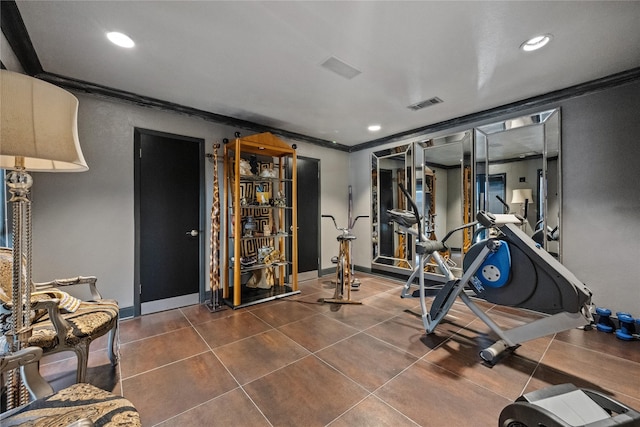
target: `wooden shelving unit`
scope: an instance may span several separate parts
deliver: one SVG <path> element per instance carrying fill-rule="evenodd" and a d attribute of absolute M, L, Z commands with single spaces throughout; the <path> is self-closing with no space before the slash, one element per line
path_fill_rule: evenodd
<path fill-rule="evenodd" d="M 270 133 L 262 133 L 241 138 L 237 132 L 235 139 L 225 144 L 223 170 L 224 178 L 224 208 L 222 212 L 227 216 L 222 235 L 224 245 L 223 257 L 224 261 L 223 300 L 234 309 L 299 293 L 297 275 L 298 270 L 296 149 Z M 252 173 L 241 167 L 242 162 L 244 166 L 251 160 L 257 170 Z M 251 230 L 244 227 L 250 216 L 253 220 Z M 289 166 L 290 176 L 285 175 Z M 246 262 L 255 259 L 253 263 Z"/>

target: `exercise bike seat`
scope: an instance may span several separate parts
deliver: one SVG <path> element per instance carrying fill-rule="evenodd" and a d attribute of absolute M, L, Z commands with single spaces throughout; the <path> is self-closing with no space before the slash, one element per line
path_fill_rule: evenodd
<path fill-rule="evenodd" d="M 356 239 L 356 236 L 352 234 L 341 234 L 337 236 L 337 240 L 340 241 L 351 241 Z"/>
<path fill-rule="evenodd" d="M 400 225 L 404 227 L 409 228 L 416 224 L 418 220 L 413 212 L 407 210 L 397 209 L 387 210 L 387 213 L 392 220 Z"/>
<path fill-rule="evenodd" d="M 522 395 L 513 403 L 503 409 L 499 418 L 499 427 L 523 426 L 570 427 L 578 426 L 593 427 L 620 426 L 640 426 L 640 413 L 613 399 L 597 391 L 577 388 L 574 384 L 559 384 Z"/>

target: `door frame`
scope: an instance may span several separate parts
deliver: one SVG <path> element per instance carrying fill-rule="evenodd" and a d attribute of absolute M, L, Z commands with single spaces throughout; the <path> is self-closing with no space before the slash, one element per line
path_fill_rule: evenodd
<path fill-rule="evenodd" d="M 186 142 L 197 143 L 199 148 L 199 191 L 198 228 L 204 231 L 199 233 L 199 254 L 198 258 L 199 272 L 199 303 L 205 301 L 206 290 L 205 285 L 205 276 L 204 272 L 208 270 L 206 246 L 208 231 L 206 220 L 205 203 L 206 205 L 205 158 L 204 139 L 175 134 L 138 127 L 134 127 L 134 231 L 134 281 L 133 285 L 134 299 L 134 317 L 141 316 L 141 276 L 140 265 L 141 247 L 140 224 L 141 219 L 140 212 L 140 165 L 141 134 L 174 139 Z"/>

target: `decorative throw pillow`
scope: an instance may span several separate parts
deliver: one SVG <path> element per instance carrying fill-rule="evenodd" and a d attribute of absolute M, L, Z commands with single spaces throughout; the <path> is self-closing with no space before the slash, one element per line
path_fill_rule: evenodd
<path fill-rule="evenodd" d="M 60 309 L 70 313 L 76 311 L 79 307 L 82 301 L 80 299 L 76 298 L 65 292 L 61 291 L 57 289 L 48 289 L 50 290 L 33 292 L 32 295 L 32 299 L 42 299 L 43 295 L 46 299 L 56 298 L 60 300 L 60 304 L 59 305 Z"/>

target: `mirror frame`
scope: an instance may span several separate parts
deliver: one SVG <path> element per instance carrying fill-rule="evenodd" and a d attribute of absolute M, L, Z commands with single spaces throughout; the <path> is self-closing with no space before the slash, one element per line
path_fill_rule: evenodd
<path fill-rule="evenodd" d="M 404 273 L 410 271 L 413 267 L 413 260 L 410 252 L 408 252 L 406 258 L 398 258 L 380 254 L 381 214 L 379 200 L 380 178 L 380 161 L 384 159 L 404 155 L 404 159 L 405 181 L 413 182 L 414 176 L 413 160 L 414 156 L 414 143 L 407 143 L 393 147 L 378 151 L 372 153 L 371 173 L 372 181 L 371 202 L 372 212 L 371 218 L 372 246 L 372 266 L 379 270 Z M 406 236 L 409 240 L 405 242 L 407 249 L 412 248 L 412 236 Z M 412 184 L 409 190 L 412 194 L 415 191 Z M 383 260 L 387 262 L 380 262 Z"/>
<path fill-rule="evenodd" d="M 432 163 L 429 154 L 435 152 L 441 147 L 451 147 L 455 145 L 460 147 L 460 158 L 467 156 L 471 159 L 460 160 L 460 165 L 469 164 L 471 177 L 473 174 L 473 128 L 468 129 L 453 133 L 430 135 L 417 141 L 404 144 L 372 153 L 372 162 L 371 166 L 372 180 L 371 202 L 372 210 L 372 269 L 409 275 L 416 261 L 413 251 L 413 236 L 407 235 L 405 241 L 405 259 L 379 255 L 380 229 L 379 223 L 380 213 L 379 199 L 380 183 L 379 165 L 381 159 L 396 156 L 401 152 L 405 152 L 405 178 L 411 183 L 406 186 L 408 191 L 417 203 L 420 215 L 424 216 L 426 197 L 417 197 L 418 186 L 424 187 L 424 178 L 421 184 L 417 182 L 418 174 L 422 173 L 424 164 Z M 464 167 L 460 167 L 460 194 L 464 195 Z M 427 276 L 431 279 L 440 281 L 444 276 L 439 273 L 430 271 Z M 469 203 L 470 210 L 474 205 L 473 192 L 471 192 Z M 464 202 L 460 207 L 460 222 L 464 216 Z M 471 212 L 471 216 L 475 217 L 475 212 Z"/>
<path fill-rule="evenodd" d="M 481 126 L 475 127 L 474 162 L 477 175 L 480 168 L 489 171 L 490 145 L 491 137 L 525 127 L 542 126 L 542 182 L 541 191 L 545 201 L 542 216 L 542 223 L 543 231 L 547 229 L 549 214 L 548 204 L 549 196 L 549 180 L 548 161 L 557 158 L 556 192 L 557 196 L 558 226 L 560 231 L 558 235 L 558 259 L 562 261 L 562 197 L 561 144 L 561 131 L 560 108 L 520 116 Z M 543 247 L 548 249 L 547 233 L 543 233 Z M 485 172 L 485 188 L 487 188 L 489 174 Z M 485 207 L 488 202 L 488 192 L 484 193 L 484 198 Z M 484 159 L 477 159 L 479 152 L 485 152 Z M 476 193 L 476 209 L 480 203 L 479 197 Z"/>
<path fill-rule="evenodd" d="M 474 205 L 474 195 L 472 183 L 474 174 L 473 153 L 473 128 L 422 141 L 416 144 L 420 149 L 416 148 L 416 153 L 421 151 L 421 159 L 416 161 L 416 178 L 419 170 L 424 176 L 423 188 L 427 180 L 427 167 L 431 172 L 431 183 L 437 191 L 429 197 L 422 195 L 422 202 L 419 206 L 421 215 L 428 218 L 424 222 L 425 229 L 429 226 L 427 237 L 431 239 L 441 239 L 451 230 L 474 220 L 475 216 Z M 472 229 L 467 229 L 454 233 L 448 241 L 448 250 L 440 252 L 456 277 L 462 276 L 462 260 L 466 251 L 465 244 L 471 245 Z M 428 268 L 425 272 L 430 280 L 441 281 L 447 280 L 432 261 L 426 264 Z M 453 170 L 457 172 L 457 178 L 449 173 Z M 444 173 L 444 184 L 440 184 Z"/>

